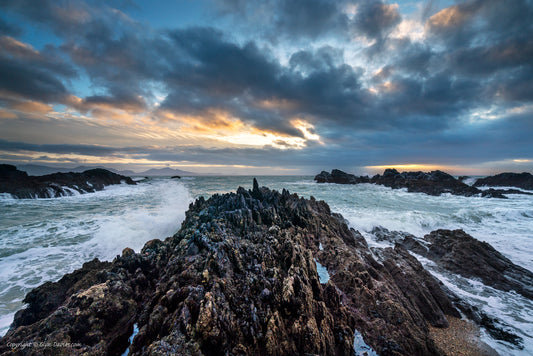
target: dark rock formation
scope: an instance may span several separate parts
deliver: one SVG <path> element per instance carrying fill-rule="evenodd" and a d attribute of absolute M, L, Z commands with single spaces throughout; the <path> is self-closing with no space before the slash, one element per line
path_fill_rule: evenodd
<path fill-rule="evenodd" d="M 494 186 L 515 187 L 528 190 L 533 190 L 533 175 L 524 171 L 523 173 L 503 173 L 493 176 L 477 179 L 473 186 L 479 187 L 482 186 Z"/>
<path fill-rule="evenodd" d="M 480 279 L 484 284 L 505 291 L 514 291 L 528 298 L 533 300 L 533 273 L 528 270 L 513 263 L 487 243 L 479 241 L 461 230 L 437 230 L 426 235 L 421 239 L 407 233 L 397 232 L 391 232 L 382 228 L 376 228 L 371 232 L 379 239 L 388 240 L 404 248 L 412 251 L 433 261 L 439 266 L 450 272 L 458 274 L 464 277 Z"/>
<path fill-rule="evenodd" d="M 17 170 L 15 166 L 2 164 L 0 167 L 0 193 L 8 193 L 17 198 L 49 198 L 72 195 L 74 190 L 80 193 L 85 193 L 99 191 L 108 185 L 119 184 L 123 182 L 133 185 L 136 184 L 130 177 L 122 176 L 100 168 L 88 170 L 81 173 L 57 173 L 40 176 L 28 176 L 27 173 Z"/>
<path fill-rule="evenodd" d="M 172 175 L 171 179 L 181 179 L 181 176 L 177 175 L 173 176 Z"/>
<path fill-rule="evenodd" d="M 368 183 L 370 182 L 370 178 L 366 176 L 362 176 L 358 177 L 352 174 L 349 174 L 337 169 L 333 169 L 331 173 L 323 171 L 314 178 L 318 183 L 326 183 L 347 184 Z"/>
<path fill-rule="evenodd" d="M 331 174 L 327 172 L 323 171 L 313 179 L 319 183 L 330 183 L 347 184 L 370 183 L 382 185 L 395 189 L 407 188 L 408 192 L 419 192 L 435 196 L 445 193 L 449 193 L 454 195 L 471 196 L 480 196 L 506 199 L 507 197 L 503 194 L 532 194 L 516 190 L 498 190 L 494 189 L 480 190 L 475 187 L 468 185 L 448 174 L 439 170 L 428 172 L 399 172 L 395 169 L 386 169 L 382 175 L 376 175 L 371 178 L 364 176 L 357 177 L 339 170 L 333 170 Z"/>
<path fill-rule="evenodd" d="M 341 215 L 331 213 L 326 202 L 303 199 L 285 190 L 281 193 L 260 187 L 255 179 L 252 191 L 238 188 L 237 193 L 213 196 L 207 201 L 201 198 L 191 205 L 179 232 L 164 241 L 154 240 L 147 243 L 139 254 L 128 248 L 111 263 L 92 262 L 55 283 L 47 283 L 27 295 L 28 309 L 18 312 L 12 327 L 0 342 L 0 354 L 20 353 L 12 345 L 25 342 L 71 343 L 69 348 L 27 348 L 24 354 L 119 354 L 127 349 L 135 325 L 139 329 L 129 347 L 130 355 L 176 354 L 183 355 L 296 355 L 300 354 L 353 355 L 354 331 L 358 330 L 366 342 L 381 355 L 437 355 L 441 353 L 429 335 L 428 326 L 448 327 L 446 315 L 460 315 L 434 278 L 402 247 L 370 250 L 361 234 L 347 226 Z M 319 283 L 316 261 L 327 268 L 331 279 L 326 283 Z"/>
<path fill-rule="evenodd" d="M 423 237 L 430 244 L 426 257 L 432 260 L 447 270 L 461 275 L 468 278 L 478 278 L 485 284 L 504 291 L 514 291 L 528 298 L 533 299 L 533 273 L 513 263 L 496 250 L 488 243 L 479 241 L 461 230 L 436 230 Z"/>
<path fill-rule="evenodd" d="M 381 227 L 375 227 L 371 233 L 380 241 L 388 241 L 394 243 L 396 248 L 401 247 L 432 260 L 441 268 L 449 272 L 455 273 L 467 278 L 475 278 L 480 280 L 486 285 L 505 291 L 514 291 L 528 298 L 533 299 L 533 273 L 519 266 L 514 264 L 486 242 L 481 242 L 460 230 L 435 230 L 421 239 L 409 233 L 388 230 Z M 446 293 L 461 312 L 486 330 L 494 339 L 506 341 L 521 348 L 523 339 L 507 330 L 507 325 L 501 321 L 489 316 L 474 306 L 469 305 L 451 291 L 446 289 Z"/>

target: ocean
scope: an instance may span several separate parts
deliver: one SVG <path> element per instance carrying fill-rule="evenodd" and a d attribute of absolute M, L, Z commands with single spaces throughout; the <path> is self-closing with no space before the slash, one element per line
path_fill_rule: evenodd
<path fill-rule="evenodd" d="M 139 252 L 145 242 L 155 238 L 164 239 L 178 231 L 190 203 L 197 197 L 234 191 L 240 186 L 251 189 L 253 176 L 203 176 L 199 177 L 184 177 L 180 180 L 161 177 L 141 181 L 135 186 L 121 185 L 108 187 L 101 192 L 50 199 L 17 200 L 3 194 L 0 198 L 0 336 L 6 333 L 16 311 L 23 308 L 22 300 L 29 291 L 47 281 L 55 281 L 92 259 L 111 260 L 127 246 Z M 487 242 L 518 265 L 533 271 L 533 196 L 510 195 L 508 200 L 444 195 L 437 197 L 368 184 L 350 185 L 316 184 L 311 176 L 258 176 L 259 185 L 278 190 L 285 188 L 306 198 L 311 196 L 326 201 L 334 212 L 341 213 L 351 226 L 363 234 L 371 246 L 386 246 L 381 242 L 377 242 L 371 232 L 374 227 L 379 226 L 392 230 L 405 231 L 420 237 L 436 229 L 461 229 L 478 239 Z M 522 349 L 494 339 L 482 332 L 482 339 L 503 355 L 533 355 L 533 302 L 513 292 L 503 292 L 484 285 L 478 281 L 440 272 L 432 262 L 419 257 L 422 263 L 449 288 L 488 314 L 501 320 L 508 330 L 520 336 L 524 341 Z"/>

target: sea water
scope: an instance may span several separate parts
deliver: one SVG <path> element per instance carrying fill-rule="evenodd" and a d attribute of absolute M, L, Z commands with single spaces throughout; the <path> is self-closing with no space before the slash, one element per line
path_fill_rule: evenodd
<path fill-rule="evenodd" d="M 135 186 L 122 185 L 108 187 L 101 192 L 51 199 L 17 200 L 4 195 L 0 199 L 0 335 L 6 333 L 15 312 L 22 308 L 24 295 L 33 288 L 47 281 L 56 281 L 63 275 L 80 267 L 83 263 L 92 259 L 111 260 L 127 246 L 138 252 L 145 242 L 155 238 L 163 239 L 174 234 L 179 228 L 189 204 L 197 197 L 234 191 L 240 186 L 251 188 L 253 177 L 241 176 L 222 177 L 216 176 L 184 177 L 180 180 L 165 178 L 155 178 L 141 181 Z M 477 197 L 464 197 L 445 194 L 437 197 L 368 184 L 349 185 L 317 184 L 308 176 L 286 177 L 265 176 L 257 177 L 260 185 L 281 191 L 283 188 L 307 198 L 311 196 L 326 201 L 334 212 L 341 213 L 352 227 L 361 232 L 372 246 L 387 246 L 375 240 L 371 232 L 374 227 L 379 226 L 392 230 L 405 231 L 420 237 L 436 229 L 462 229 L 479 240 L 487 242 L 515 263 L 533 271 L 533 196 L 509 195 L 509 199 L 493 199 Z M 449 288 L 488 314 L 501 320 L 509 330 L 524 339 L 523 350 L 481 334 L 484 340 L 503 355 L 533 355 L 533 302 L 513 292 L 503 292 L 486 286 L 480 282 L 445 273 L 428 260 L 418 256 L 422 263 Z"/>

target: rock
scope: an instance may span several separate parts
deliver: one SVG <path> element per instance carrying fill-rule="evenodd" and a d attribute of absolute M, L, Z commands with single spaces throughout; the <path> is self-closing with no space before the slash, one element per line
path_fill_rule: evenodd
<path fill-rule="evenodd" d="M 85 171 L 81 173 L 57 173 L 40 176 L 29 176 L 24 172 L 17 170 L 15 166 L 9 165 L 0 165 L 0 193 L 8 193 L 17 198 L 49 198 L 72 195 L 74 191 L 81 194 L 91 192 L 100 191 L 106 186 L 124 182 L 132 185 L 136 184 L 131 178 L 113 173 L 107 170 L 98 168 Z"/>
<path fill-rule="evenodd" d="M 533 175 L 524 171 L 523 173 L 503 173 L 496 175 L 483 178 L 477 179 L 473 186 L 479 187 L 482 186 L 494 186 L 515 187 L 528 190 L 533 190 Z"/>
<path fill-rule="evenodd" d="M 395 244 L 395 249 L 400 248 L 408 250 L 431 260 L 446 271 L 459 274 L 464 277 L 480 279 L 486 285 L 505 291 L 513 290 L 529 298 L 533 289 L 533 273 L 521 267 L 514 264 L 502 255 L 486 242 L 480 242 L 461 230 L 436 230 L 427 235 L 422 239 L 408 233 L 388 230 L 382 227 L 375 227 L 371 233 L 380 241 L 387 241 Z M 477 308 L 468 304 L 450 290 L 441 286 L 454 305 L 469 318 L 485 329 L 495 339 L 505 341 L 520 347 L 523 340 L 518 336 L 507 331 L 507 325 L 500 320 L 490 317 Z"/>
<path fill-rule="evenodd" d="M 504 194 L 524 194 L 533 195 L 533 193 L 529 193 L 511 189 L 504 190 L 498 189 L 480 190 L 473 186 L 468 185 L 448 174 L 439 170 L 428 172 L 399 172 L 395 169 L 386 169 L 382 175 L 376 175 L 371 178 L 364 176 L 357 177 L 353 175 L 338 170 L 334 170 L 330 173 L 323 171 L 313 179 L 319 183 L 330 183 L 347 184 L 370 183 L 387 186 L 393 189 L 407 188 L 408 192 L 418 192 L 436 196 L 446 193 L 465 196 L 479 196 L 495 198 L 508 199 Z"/>
<path fill-rule="evenodd" d="M 47 283 L 27 294 L 28 310 L 17 313 L 14 323 L 0 343 L 0 354 L 17 354 L 9 345 L 21 342 L 70 342 L 72 346 L 67 349 L 29 349 L 28 354 L 120 354 L 129 347 L 130 355 L 168 354 L 199 355 L 237 354 L 280 355 L 296 354 L 353 355 L 354 333 L 358 332 L 379 355 L 440 355 L 427 326 L 448 327 L 447 316 L 459 316 L 458 312 L 437 281 L 402 247 L 370 250 L 362 235 L 347 226 L 341 215 L 332 213 L 326 202 L 301 198 L 284 190 L 280 193 L 261 186 L 254 179 L 253 190 L 239 188 L 236 193 L 214 195 L 207 200 L 200 198 L 191 204 L 179 232 L 163 241 L 148 241 L 139 254 L 128 248 L 110 264 L 95 261 L 55 283 Z M 327 269 L 330 279 L 327 283 L 320 283 L 316 261 Z M 139 331 L 129 344 L 134 329 Z"/>
<path fill-rule="evenodd" d="M 513 263 L 487 243 L 478 240 L 467 234 L 462 230 L 437 230 L 423 237 L 425 241 L 429 242 L 429 248 L 425 256 L 447 270 L 461 275 L 468 278 L 478 278 L 485 284 L 504 291 L 509 291 L 513 290 L 529 299 L 533 299 L 533 273 Z"/>
<path fill-rule="evenodd" d="M 329 183 L 346 184 L 350 184 L 367 183 L 370 181 L 369 177 L 362 176 L 360 177 L 354 176 L 356 175 L 349 174 L 337 169 L 335 169 L 330 173 L 323 171 L 313 179 L 319 183 Z"/>
<path fill-rule="evenodd" d="M 528 298 L 533 299 L 533 273 L 528 270 L 513 263 L 489 244 L 478 240 L 469 235 L 462 230 L 448 230 L 442 229 L 434 231 L 420 239 L 413 235 L 407 233 L 392 231 L 380 227 L 373 229 L 372 233 L 380 240 L 386 240 L 431 260 L 444 269 L 467 278 L 474 278 L 479 279 L 488 286 L 505 291 L 514 291 Z"/>
<path fill-rule="evenodd" d="M 419 192 L 437 196 L 444 193 L 448 193 L 456 195 L 473 196 L 482 193 L 478 189 L 469 186 L 459 181 L 452 176 L 442 171 L 433 171 L 428 173 L 422 172 L 404 172 L 400 173 L 394 169 L 387 169 L 382 176 L 378 175 L 372 177 L 371 182 L 377 184 L 383 185 L 394 189 L 407 188 L 408 192 Z"/>
<path fill-rule="evenodd" d="M 172 175 L 171 179 L 181 179 L 181 176 L 177 175 L 173 176 Z"/>

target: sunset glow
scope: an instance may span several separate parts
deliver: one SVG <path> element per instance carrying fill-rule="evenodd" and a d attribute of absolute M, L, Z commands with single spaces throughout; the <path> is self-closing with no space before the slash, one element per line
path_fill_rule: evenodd
<path fill-rule="evenodd" d="M 512 7 L 503 7 L 493 1 L 392 2 L 312 0 L 303 5 L 298 2 L 288 4 L 275 0 L 256 6 L 238 6 L 239 2 L 200 0 L 196 2 L 113 3 L 72 0 L 66 8 L 47 0 L 38 8 L 29 0 L 1 2 L 0 24 L 0 161 L 7 163 L 52 164 L 74 166 L 84 164 L 130 167 L 181 165 L 218 168 L 221 160 L 229 166 L 271 174 L 273 168 L 310 175 L 323 169 L 378 170 L 391 166 L 403 170 L 443 170 L 462 173 L 533 169 L 528 152 L 533 152 L 531 118 L 533 114 L 531 40 L 533 31 L 527 14 L 533 15 L 532 5 L 524 0 L 517 0 Z"/>

